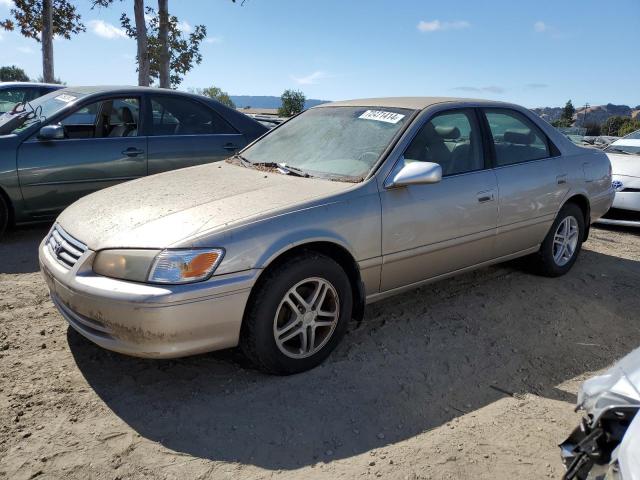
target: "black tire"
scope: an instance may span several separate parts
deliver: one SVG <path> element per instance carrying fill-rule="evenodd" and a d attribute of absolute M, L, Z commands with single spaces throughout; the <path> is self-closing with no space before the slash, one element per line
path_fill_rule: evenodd
<path fill-rule="evenodd" d="M 9 208 L 5 200 L 1 194 L 0 197 L 0 240 L 7 229 L 9 222 Z"/>
<path fill-rule="evenodd" d="M 306 251 L 292 257 L 265 274 L 260 280 L 251 296 L 245 314 L 241 331 L 240 346 L 243 352 L 258 369 L 270 374 L 287 375 L 298 373 L 314 368 L 326 359 L 344 335 L 352 315 L 353 295 L 349 278 L 339 264 L 329 257 L 313 251 Z M 274 323 L 280 304 L 289 290 L 299 283 L 312 277 L 319 278 L 331 284 L 337 293 L 339 304 L 337 321 L 335 327 L 327 337 L 326 343 L 316 353 L 304 358 L 292 358 L 283 353 L 276 343 L 274 329 Z"/>
<path fill-rule="evenodd" d="M 561 209 L 556 218 L 542 244 L 538 253 L 532 256 L 530 264 L 534 272 L 544 276 L 553 277 L 562 276 L 568 272 L 576 261 L 581 249 L 585 234 L 585 224 L 584 213 L 580 207 L 573 203 L 568 203 Z M 576 221 L 578 230 L 577 237 L 577 244 L 570 259 L 563 264 L 558 264 L 554 258 L 554 238 L 560 224 L 571 216 Z"/>

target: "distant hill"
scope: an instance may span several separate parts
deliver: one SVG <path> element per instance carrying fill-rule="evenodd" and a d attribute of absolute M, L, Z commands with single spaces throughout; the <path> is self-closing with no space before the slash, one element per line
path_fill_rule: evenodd
<path fill-rule="evenodd" d="M 231 95 L 230 97 L 238 109 L 248 107 L 262 109 L 278 109 L 281 105 L 281 101 L 280 97 L 274 96 L 261 96 L 239 95 Z M 310 108 L 317 105 L 329 102 L 325 100 L 311 99 L 306 99 L 305 108 Z"/>
<path fill-rule="evenodd" d="M 621 116 L 635 118 L 640 114 L 640 105 L 633 108 L 626 105 L 617 105 L 609 103 L 605 105 L 591 106 L 585 111 L 585 107 L 577 107 L 574 116 L 575 126 L 584 126 L 585 123 L 590 124 L 602 124 L 609 118 L 613 116 Z M 531 109 L 537 114 L 550 123 L 561 118 L 563 107 L 543 107 Z"/>

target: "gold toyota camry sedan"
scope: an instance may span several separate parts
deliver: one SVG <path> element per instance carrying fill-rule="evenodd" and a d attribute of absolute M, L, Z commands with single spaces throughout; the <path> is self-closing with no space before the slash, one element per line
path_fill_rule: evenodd
<path fill-rule="evenodd" d="M 439 279 L 525 255 L 535 272 L 557 278 L 574 265 L 591 224 L 608 210 L 614 197 L 609 159 L 601 151 L 580 148 L 525 108 L 510 104 L 478 100 L 445 98 L 383 98 L 335 102 L 315 107 L 277 127 L 226 161 L 163 173 L 122 184 L 86 196 L 64 210 L 40 246 L 40 264 L 54 303 L 72 327 L 103 348 L 136 356 L 160 358 L 177 357 L 237 346 L 262 370 L 282 375 L 308 370 L 323 361 L 339 343 L 351 318 L 361 318 L 366 304 Z"/>

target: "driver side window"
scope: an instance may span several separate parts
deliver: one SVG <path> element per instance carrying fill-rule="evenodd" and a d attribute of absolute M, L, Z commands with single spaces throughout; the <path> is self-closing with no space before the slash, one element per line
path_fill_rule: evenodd
<path fill-rule="evenodd" d="M 77 109 L 59 122 L 65 129 L 65 138 L 74 139 L 87 138 L 122 137 L 138 136 L 139 108 L 139 100 L 135 98 L 120 98 L 95 102 Z"/>
<path fill-rule="evenodd" d="M 438 163 L 442 168 L 443 176 L 459 174 L 484 169 L 484 163 L 479 128 L 473 110 L 464 110 L 447 111 L 438 114 L 423 126 L 404 153 L 405 163 L 417 161 Z"/>

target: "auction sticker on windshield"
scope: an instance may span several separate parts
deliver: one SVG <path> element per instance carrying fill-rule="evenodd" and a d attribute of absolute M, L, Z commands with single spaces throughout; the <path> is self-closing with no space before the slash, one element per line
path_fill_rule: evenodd
<path fill-rule="evenodd" d="M 368 110 L 358 117 L 361 119 L 375 120 L 387 123 L 396 124 L 406 116 L 398 113 L 376 110 Z"/>
<path fill-rule="evenodd" d="M 77 97 L 70 95 L 66 94 L 63 94 L 56 96 L 55 99 L 67 103 L 74 101 Z"/>

